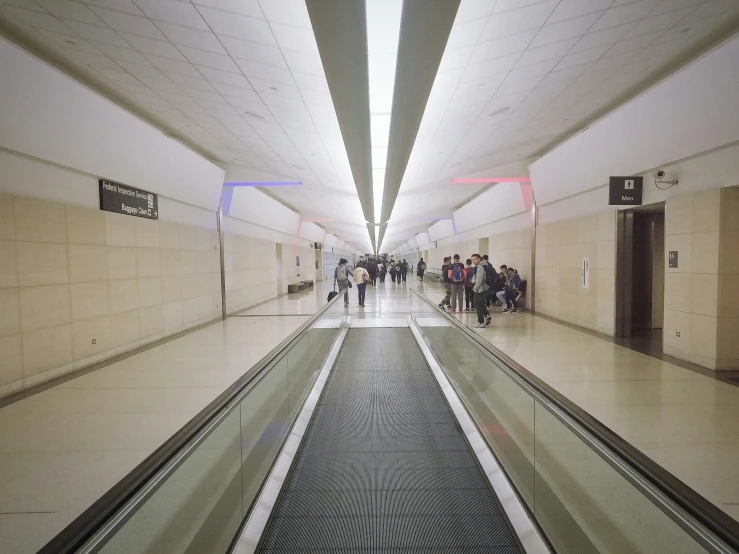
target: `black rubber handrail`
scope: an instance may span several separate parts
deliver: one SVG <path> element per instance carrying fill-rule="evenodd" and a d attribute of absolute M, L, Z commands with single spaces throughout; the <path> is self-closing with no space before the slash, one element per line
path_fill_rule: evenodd
<path fill-rule="evenodd" d="M 501 364 L 511 370 L 530 387 L 545 399 L 568 416 L 622 460 L 666 497 L 677 505 L 695 520 L 734 550 L 739 551 L 739 523 L 711 502 L 639 450 L 608 427 L 487 341 L 482 339 L 468 327 L 462 324 L 424 295 L 411 288 L 411 293 L 415 294 L 421 299 L 438 315 L 443 317 L 472 342 Z"/>
<path fill-rule="evenodd" d="M 266 369 L 272 366 L 298 341 L 302 338 L 318 319 L 324 315 L 343 295 L 339 294 L 318 311 L 307 321 L 267 354 L 227 389 L 203 409 L 171 437 L 102 496 L 43 547 L 37 554 L 71 554 L 80 548 L 111 518 L 122 508 L 181 451 L 192 441 L 240 395 Z"/>

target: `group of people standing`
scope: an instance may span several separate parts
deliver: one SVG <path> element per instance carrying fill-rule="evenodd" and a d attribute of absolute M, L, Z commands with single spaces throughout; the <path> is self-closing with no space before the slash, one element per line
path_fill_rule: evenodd
<path fill-rule="evenodd" d="M 463 263 L 458 253 L 451 257 L 445 257 L 441 270 L 445 294 L 439 306 L 451 313 L 466 311 L 476 311 L 478 322 L 474 327 L 481 328 L 490 324 L 492 320 L 489 309 L 496 301 L 501 301 L 503 313 L 518 313 L 517 298 L 522 285 L 520 277 L 515 269 L 502 265 L 498 274 L 491 264 L 487 255 L 482 256 L 476 253 Z"/>
<path fill-rule="evenodd" d="M 360 258 L 353 270 L 348 267 L 348 260 L 341 258 L 334 274 L 334 283 L 339 289 L 338 294 L 345 294 L 345 304 L 348 305 L 349 301 L 348 291 L 352 282 L 357 285 L 359 306 L 364 307 L 367 285 L 376 286 L 378 279 L 384 283 L 388 272 L 391 276 L 393 283 L 405 283 L 407 279 L 407 274 L 410 266 L 405 259 L 397 262 L 393 259 L 386 263 L 381 257 L 376 260 L 371 258 L 365 260 Z M 419 274 L 422 279 L 423 273 L 419 262 Z M 422 267 L 425 271 L 425 263 Z"/>

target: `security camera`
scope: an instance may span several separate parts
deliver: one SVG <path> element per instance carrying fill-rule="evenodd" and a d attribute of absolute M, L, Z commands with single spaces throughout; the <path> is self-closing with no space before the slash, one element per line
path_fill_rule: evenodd
<path fill-rule="evenodd" d="M 666 174 L 664 170 L 657 170 L 653 175 L 655 181 L 655 185 L 658 189 L 662 190 L 666 190 L 678 184 L 678 179 L 666 180 L 665 177 Z M 662 187 L 659 185 L 670 185 L 667 187 Z"/>

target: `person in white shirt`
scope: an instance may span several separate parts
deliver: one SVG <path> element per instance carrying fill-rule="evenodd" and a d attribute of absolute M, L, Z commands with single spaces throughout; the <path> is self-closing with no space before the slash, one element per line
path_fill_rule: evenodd
<path fill-rule="evenodd" d="M 356 285 L 357 285 L 359 306 L 364 308 L 366 288 L 367 284 L 370 280 L 369 272 L 364 267 L 364 263 L 360 260 L 355 268 L 353 274 L 353 279 Z"/>

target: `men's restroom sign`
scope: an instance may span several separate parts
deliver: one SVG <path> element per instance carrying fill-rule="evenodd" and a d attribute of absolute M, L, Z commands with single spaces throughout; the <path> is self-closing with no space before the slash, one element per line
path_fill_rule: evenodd
<path fill-rule="evenodd" d="M 638 176 L 620 177 L 613 176 L 609 178 L 609 205 L 642 205 L 643 189 L 643 177 Z"/>

